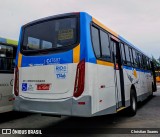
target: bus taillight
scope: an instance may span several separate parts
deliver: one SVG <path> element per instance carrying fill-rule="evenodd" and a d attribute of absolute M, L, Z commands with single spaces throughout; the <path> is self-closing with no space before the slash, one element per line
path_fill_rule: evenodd
<path fill-rule="evenodd" d="M 17 97 L 19 94 L 19 71 L 17 66 L 15 69 L 15 74 L 14 87 L 14 93 Z"/>
<path fill-rule="evenodd" d="M 75 84 L 73 97 L 74 96 L 75 97 L 78 97 L 83 93 L 84 89 L 85 75 L 85 60 L 83 60 L 78 64 L 76 74 Z"/>

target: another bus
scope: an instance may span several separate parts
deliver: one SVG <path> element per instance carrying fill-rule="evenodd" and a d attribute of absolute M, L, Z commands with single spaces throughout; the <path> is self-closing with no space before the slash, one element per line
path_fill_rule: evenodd
<path fill-rule="evenodd" d="M 0 113 L 5 112 L 12 111 L 13 109 L 13 102 L 14 98 L 13 93 L 13 77 L 15 63 L 16 51 L 18 43 L 18 42 L 13 40 L 2 38 L 0 38 Z"/>
<path fill-rule="evenodd" d="M 123 109 L 129 107 L 128 110 L 132 116 L 136 114 L 137 106 L 137 101 L 142 101 L 152 94 L 155 89 L 155 82 L 152 73 L 154 69 L 152 66 L 153 63 L 149 57 L 137 48 L 113 31 L 102 24 L 89 14 L 82 12 L 78 13 L 71 13 L 53 16 L 34 21 L 23 26 L 21 32 L 16 61 L 15 78 L 14 88 L 15 100 L 14 108 L 18 111 L 31 112 L 53 115 L 63 115 L 85 117 L 89 117 L 114 113 L 118 112 Z"/>
<path fill-rule="evenodd" d="M 156 70 L 158 71 L 155 71 L 156 75 L 156 82 L 160 82 L 160 70 Z"/>

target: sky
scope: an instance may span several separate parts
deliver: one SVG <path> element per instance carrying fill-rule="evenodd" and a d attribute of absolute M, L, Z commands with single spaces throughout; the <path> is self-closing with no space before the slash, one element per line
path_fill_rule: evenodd
<path fill-rule="evenodd" d="M 160 58 L 160 0 L 0 0 L 0 37 L 18 40 L 21 26 L 31 21 L 41 18 L 54 15 L 63 13 L 84 11 L 88 13 L 97 19 L 102 23 L 120 35 L 150 56 L 154 56 L 156 58 Z"/>

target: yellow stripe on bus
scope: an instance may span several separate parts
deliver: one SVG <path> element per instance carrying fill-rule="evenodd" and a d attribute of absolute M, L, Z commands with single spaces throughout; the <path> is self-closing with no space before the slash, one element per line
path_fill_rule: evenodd
<path fill-rule="evenodd" d="M 122 107 L 118 109 L 117 108 L 117 112 L 118 112 L 126 108 L 127 107 Z"/>
<path fill-rule="evenodd" d="M 110 66 L 114 67 L 114 64 L 109 62 L 98 60 L 97 59 L 97 64 L 108 66 Z"/>
<path fill-rule="evenodd" d="M 22 59 L 22 54 L 20 52 L 18 55 L 18 67 L 21 67 Z"/>
<path fill-rule="evenodd" d="M 94 18 L 92 20 L 93 22 L 101 27 L 115 36 L 118 37 L 118 34 L 113 31 L 104 25 L 100 22 Z"/>
<path fill-rule="evenodd" d="M 80 45 L 76 46 L 73 50 L 73 63 L 79 63 L 80 61 Z"/>

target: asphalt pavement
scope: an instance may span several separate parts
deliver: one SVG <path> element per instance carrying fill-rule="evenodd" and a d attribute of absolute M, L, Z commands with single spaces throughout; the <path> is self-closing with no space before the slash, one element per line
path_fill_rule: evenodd
<path fill-rule="evenodd" d="M 160 84 L 158 84 L 158 88 L 157 92 L 155 92 L 152 98 L 149 98 L 145 101 L 141 103 L 138 103 L 138 110 L 136 116 L 132 117 L 127 116 L 123 111 L 119 113 L 110 115 L 95 117 L 90 118 L 68 117 L 64 116 L 60 118 L 56 117 L 42 116 L 39 114 L 23 113 L 15 112 L 11 112 L 0 114 L 0 128 L 4 129 L 5 128 L 9 129 L 10 128 L 33 129 L 33 128 L 45 130 L 45 133 L 48 129 L 48 132 L 52 132 L 52 134 L 45 135 L 43 134 L 38 136 L 44 137 L 69 136 L 84 136 L 88 137 L 89 136 L 97 137 L 108 136 L 115 137 L 138 136 L 151 136 L 151 137 L 155 136 L 159 137 L 160 136 Z M 138 134 L 128 134 L 128 132 L 132 132 L 129 130 L 146 130 L 146 128 L 150 130 L 158 130 L 159 132 L 158 134 L 142 134 L 144 133 Z M 26 136 L 24 135 L 11 135 L 12 137 L 21 136 Z M 57 130 L 56 130 L 55 134 L 53 133 L 55 129 L 59 129 Z M 126 134 L 119 134 L 125 132 L 126 129 Z M 9 136 L 7 135 L 0 135 L 1 136 Z M 69 130 L 69 133 L 65 132 Z"/>

